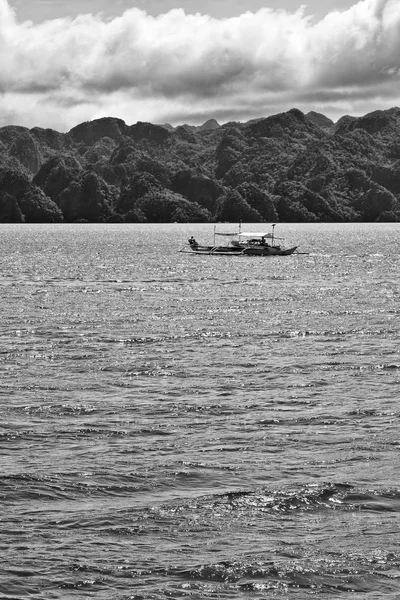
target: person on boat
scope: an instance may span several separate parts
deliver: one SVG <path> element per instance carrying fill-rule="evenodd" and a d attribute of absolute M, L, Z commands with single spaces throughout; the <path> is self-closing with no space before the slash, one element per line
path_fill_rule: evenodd
<path fill-rule="evenodd" d="M 192 237 L 188 240 L 189 244 L 189 245 L 194 247 L 198 246 L 198 244 L 193 236 L 190 236 Z"/>

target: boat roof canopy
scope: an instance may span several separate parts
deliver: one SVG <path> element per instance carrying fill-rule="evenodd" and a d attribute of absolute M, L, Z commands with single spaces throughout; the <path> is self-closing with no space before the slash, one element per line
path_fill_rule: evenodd
<path fill-rule="evenodd" d="M 260 238 L 262 237 L 272 239 L 283 239 L 276 236 L 275 236 L 270 233 L 256 232 L 240 232 L 239 235 L 243 237 Z"/>
<path fill-rule="evenodd" d="M 240 230 L 235 232 L 230 232 L 216 231 L 214 228 L 214 234 L 217 236 L 235 237 L 236 236 L 250 238 L 257 238 L 274 239 L 278 240 L 279 239 L 283 240 L 284 238 L 277 237 L 273 233 L 260 231 L 256 232 L 252 231 L 248 232 L 241 232 Z"/>

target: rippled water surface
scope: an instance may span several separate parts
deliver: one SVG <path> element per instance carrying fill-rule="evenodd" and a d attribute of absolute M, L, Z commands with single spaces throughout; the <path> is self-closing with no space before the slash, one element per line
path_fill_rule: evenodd
<path fill-rule="evenodd" d="M 0 501 L 0 598 L 135 600 L 175 598 L 242 600 L 264 598 L 400 598 L 400 410 L 399 405 L 400 343 L 400 224 L 282 225 L 276 227 L 305 254 L 282 257 L 197 256 L 178 252 L 191 234 L 204 243 L 212 242 L 212 225 L 0 225 L 0 334 Z"/>

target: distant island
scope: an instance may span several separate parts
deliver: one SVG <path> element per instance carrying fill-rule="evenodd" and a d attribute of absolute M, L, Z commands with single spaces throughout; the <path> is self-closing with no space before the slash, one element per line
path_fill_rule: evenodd
<path fill-rule="evenodd" d="M 316 112 L 304 114 L 297 109 L 244 123 L 232 122 L 221 125 L 212 119 L 200 126 L 139 123 L 128 125 L 119 118 L 103 118 L 79 124 L 67 133 L 35 127 L 7 126 L 0 128 L 0 223 L 112 222 L 116 223 L 167 222 L 373 222 L 381 221 L 392 222 L 400 221 L 400 108 L 393 108 L 357 117 L 344 116 L 336 123 Z"/>

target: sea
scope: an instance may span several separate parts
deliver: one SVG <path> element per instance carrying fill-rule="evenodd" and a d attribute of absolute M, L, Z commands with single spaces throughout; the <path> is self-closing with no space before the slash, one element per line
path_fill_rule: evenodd
<path fill-rule="evenodd" d="M 275 234 L 298 246 L 299 253 L 287 257 L 209 256 L 180 252 L 192 234 L 200 243 L 213 243 L 213 224 L 0 224 L 0 599 L 73 600 L 83 598 L 106 600 L 222 599 L 227 600 L 289 599 L 400 599 L 400 223 L 356 224 L 277 224 Z M 218 224 L 218 229 L 232 229 L 232 224 Z"/>

